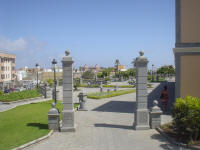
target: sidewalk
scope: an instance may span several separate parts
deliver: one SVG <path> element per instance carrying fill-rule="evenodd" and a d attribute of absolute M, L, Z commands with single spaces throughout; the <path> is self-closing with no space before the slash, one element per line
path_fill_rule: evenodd
<path fill-rule="evenodd" d="M 155 130 L 137 131 L 133 130 L 134 112 L 136 104 L 136 93 L 131 93 L 133 94 L 129 94 L 116 97 L 98 100 L 88 99 L 87 105 L 88 107 L 88 111 L 79 111 L 75 112 L 76 132 L 56 132 L 47 140 L 43 141 L 40 143 L 32 146 L 26 149 L 33 150 L 89 150 L 128 150 L 132 149 L 137 150 L 163 150 L 161 149 L 175 150 L 179 148 L 169 143 Z"/>

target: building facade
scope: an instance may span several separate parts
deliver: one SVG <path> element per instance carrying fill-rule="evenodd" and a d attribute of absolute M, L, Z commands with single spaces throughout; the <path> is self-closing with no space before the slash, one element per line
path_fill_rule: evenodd
<path fill-rule="evenodd" d="M 2 52 L 0 52 L 0 88 L 3 89 L 4 87 L 8 87 L 13 86 L 13 81 L 14 81 L 16 77 L 15 72 L 15 65 L 16 55 L 4 53 Z"/>
<path fill-rule="evenodd" d="M 98 72 L 102 71 L 104 68 L 99 66 L 97 63 L 94 67 L 90 66 L 90 67 L 85 64 L 84 66 L 79 68 L 80 71 L 83 72 L 87 71 Z"/>
<path fill-rule="evenodd" d="M 200 4 L 200 0 L 176 0 L 176 41 L 175 48 L 173 49 L 175 57 L 176 75 L 176 97 L 181 97 L 183 98 L 188 95 L 194 96 L 196 97 L 200 97 L 200 16 L 200 10 L 199 8 Z"/>

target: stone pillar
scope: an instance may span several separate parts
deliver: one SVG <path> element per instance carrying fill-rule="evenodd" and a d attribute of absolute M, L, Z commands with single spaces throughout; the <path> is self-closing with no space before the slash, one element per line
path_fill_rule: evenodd
<path fill-rule="evenodd" d="M 152 129 L 156 129 L 155 128 L 160 126 L 161 124 L 161 116 L 162 112 L 160 108 L 158 106 L 158 101 L 156 100 L 154 100 L 153 105 L 154 105 L 151 110 L 150 115 L 150 126 Z"/>
<path fill-rule="evenodd" d="M 136 58 L 135 62 L 136 70 L 136 108 L 134 126 L 135 130 L 145 130 L 150 128 L 149 125 L 149 111 L 147 107 L 147 66 L 148 62 L 147 58 L 144 57 L 144 52 L 140 51 L 140 56 Z"/>
<path fill-rule="evenodd" d="M 63 74 L 63 110 L 62 112 L 63 116 L 62 123 L 61 132 L 68 132 L 75 131 L 74 113 L 73 95 L 73 65 L 72 67 L 73 61 L 71 56 L 69 56 L 70 52 L 68 51 L 66 51 L 66 56 L 64 56 L 62 60 Z"/>

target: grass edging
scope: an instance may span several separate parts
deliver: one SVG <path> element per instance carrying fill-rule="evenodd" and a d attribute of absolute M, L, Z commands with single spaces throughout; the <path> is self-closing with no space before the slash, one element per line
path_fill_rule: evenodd
<path fill-rule="evenodd" d="M 177 142 L 172 138 L 165 133 L 164 130 L 159 127 L 157 127 L 156 130 L 166 139 L 171 143 L 177 146 L 185 148 L 188 148 L 192 150 L 200 150 L 200 147 L 199 146 L 189 145 L 183 143 Z"/>
<path fill-rule="evenodd" d="M 48 134 L 48 135 L 42 137 L 37 139 L 25 144 L 20 146 L 13 149 L 11 150 L 21 150 L 26 148 L 32 145 L 40 142 L 46 139 L 47 139 L 53 134 L 54 130 L 51 130 Z"/>
<path fill-rule="evenodd" d="M 89 93 L 87 96 L 87 98 L 94 99 L 100 99 L 113 97 L 127 94 L 134 93 L 137 91 L 134 89 L 130 90 L 121 90 L 117 91 L 113 92 L 115 91 L 109 92 L 102 92 L 106 94 L 104 95 L 97 95 L 102 93 L 99 92 L 97 93 Z"/>

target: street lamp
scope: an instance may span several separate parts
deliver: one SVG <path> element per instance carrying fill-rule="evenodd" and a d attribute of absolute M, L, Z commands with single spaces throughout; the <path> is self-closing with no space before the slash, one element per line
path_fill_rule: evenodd
<path fill-rule="evenodd" d="M 56 78 L 56 66 L 57 62 L 54 58 L 52 62 L 54 74 L 54 87 L 53 98 L 55 102 L 55 105 L 57 103 L 56 96 L 56 87 L 57 83 Z"/>
<path fill-rule="evenodd" d="M 37 62 L 36 64 L 35 67 L 36 65 L 37 77 L 37 89 L 38 87 L 38 74 L 39 64 Z"/>

